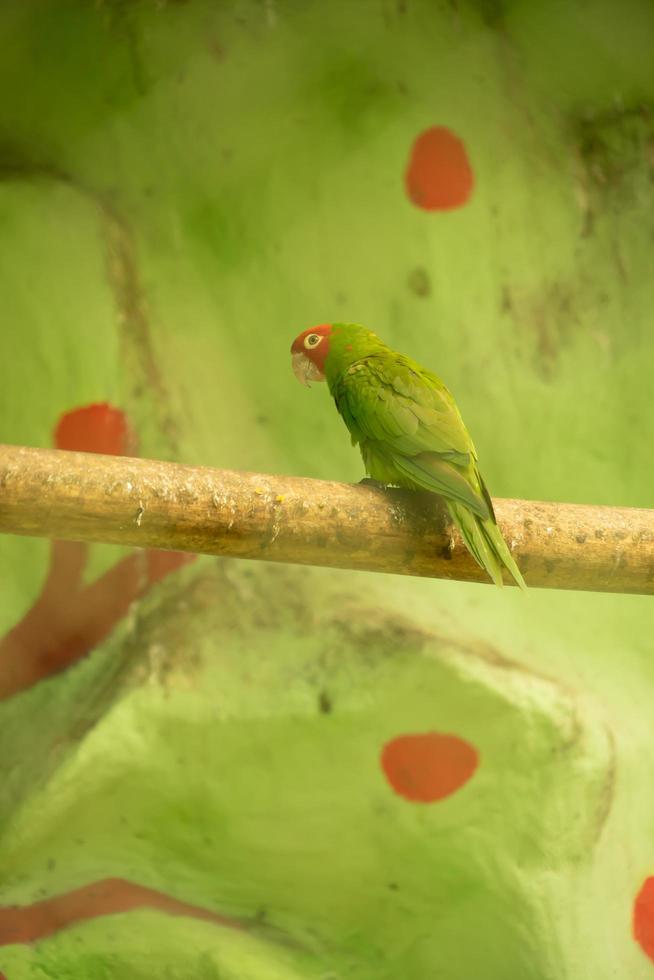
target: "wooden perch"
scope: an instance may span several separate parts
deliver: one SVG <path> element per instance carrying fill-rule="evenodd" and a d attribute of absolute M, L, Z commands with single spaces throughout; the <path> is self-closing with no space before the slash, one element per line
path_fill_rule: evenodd
<path fill-rule="evenodd" d="M 151 460 L 6 446 L 0 446 L 0 532 L 272 561 L 481 582 L 488 581 L 449 522 L 442 503 L 435 495 L 286 476 L 276 476 L 195 467 Z M 499 524 L 530 587 L 645 594 L 654 594 L 654 511 L 648 510 L 502 499 L 494 501 Z"/>

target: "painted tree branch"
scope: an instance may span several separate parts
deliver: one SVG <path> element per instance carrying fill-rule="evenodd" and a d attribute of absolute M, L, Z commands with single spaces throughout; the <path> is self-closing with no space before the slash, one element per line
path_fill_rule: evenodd
<path fill-rule="evenodd" d="M 441 502 L 433 495 L 293 477 L 210 469 L 149 460 L 7 446 L 0 446 L 0 532 L 272 561 L 481 582 L 487 580 L 450 524 Z M 529 585 L 537 587 L 625 593 L 654 594 L 654 511 L 647 510 L 513 500 L 495 500 L 498 520 Z"/>

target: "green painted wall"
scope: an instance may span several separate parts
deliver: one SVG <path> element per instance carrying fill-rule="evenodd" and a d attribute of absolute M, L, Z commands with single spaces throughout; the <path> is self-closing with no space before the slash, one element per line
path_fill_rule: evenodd
<path fill-rule="evenodd" d="M 0 441 L 47 446 L 62 412 L 107 400 L 127 412 L 144 455 L 211 465 L 357 481 L 362 467 L 323 389 L 303 390 L 290 375 L 289 342 L 305 326 L 334 319 L 358 320 L 441 374 L 455 392 L 495 495 L 652 507 L 654 424 L 650 391 L 654 356 L 654 7 L 646 0 L 592 0 L 575 6 L 548 0 L 369 0 L 365 2 L 5 0 L 0 15 Z M 654 867 L 654 652 L 650 598 L 497 590 L 484 586 L 201 560 L 156 584 L 89 657 L 0 704 L 0 906 L 26 906 L 116 877 L 243 923 L 243 931 L 146 907 L 77 923 L 31 945 L 8 942 L 0 911 L 0 970 L 8 979 L 177 977 L 299 980 L 648 978 L 654 967 L 631 934 L 635 898 Z M 437 803 L 416 804 L 395 794 L 380 764 L 381 747 L 401 734 L 454 733 L 477 748 L 480 765 L 464 787 Z M 448 126 L 464 141 L 476 180 L 471 200 L 456 211 L 424 212 L 407 201 L 402 178 L 415 136 L 432 125 Z M 47 542 L 0 538 L 0 637 L 24 617 L 40 593 L 48 562 Z M 129 556 L 97 547 L 84 573 L 89 584 Z"/>

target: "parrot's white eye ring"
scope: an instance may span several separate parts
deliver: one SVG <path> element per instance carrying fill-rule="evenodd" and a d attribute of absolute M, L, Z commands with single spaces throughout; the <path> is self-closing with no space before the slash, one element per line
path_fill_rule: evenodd
<path fill-rule="evenodd" d="M 318 346 L 322 339 L 320 335 L 315 333 L 311 333 L 305 338 L 304 343 L 304 347 L 307 349 L 312 349 Z"/>

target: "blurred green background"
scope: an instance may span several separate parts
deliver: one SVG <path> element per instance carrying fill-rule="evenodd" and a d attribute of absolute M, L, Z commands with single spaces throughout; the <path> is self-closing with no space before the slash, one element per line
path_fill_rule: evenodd
<path fill-rule="evenodd" d="M 290 374 L 289 343 L 305 326 L 332 320 L 359 321 L 442 376 L 458 398 L 493 495 L 652 507 L 654 421 L 650 388 L 654 358 L 654 7 L 649 0 L 441 0 L 176 0 L 4 0 L 0 19 L 0 441 L 47 447 L 61 413 L 104 401 L 125 412 L 143 455 L 198 464 L 356 481 L 363 467 L 323 388 L 301 389 Z M 0 703 L 0 968 L 9 980 L 46 977 L 369 980 L 380 978 L 648 978 L 654 972 L 642 935 L 654 936 L 654 913 L 634 914 L 636 895 L 654 869 L 654 658 L 651 598 L 507 590 L 457 583 L 201 559 L 134 593 L 128 611 L 84 659 Z M 382 747 L 404 733 L 451 732 L 475 747 L 480 761 L 473 777 L 445 800 L 418 804 L 395 793 L 379 761 Z M 463 143 L 475 178 L 471 198 L 452 210 L 426 211 L 408 200 L 404 175 L 416 136 L 433 126 L 448 127 Z M 51 548 L 44 540 L 1 538 L 0 637 L 25 619 L 41 592 Z M 110 878 L 169 896 L 196 911 L 171 915 L 144 899 L 86 921 L 43 903 Z M 87 586 L 132 558 L 114 548 L 94 548 L 83 573 Z M 11 905 L 37 927 L 30 945 L 7 925 Z M 240 930 L 197 918 L 198 908 L 232 918 Z M 48 629 L 67 630 L 54 610 Z"/>

